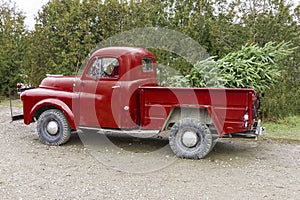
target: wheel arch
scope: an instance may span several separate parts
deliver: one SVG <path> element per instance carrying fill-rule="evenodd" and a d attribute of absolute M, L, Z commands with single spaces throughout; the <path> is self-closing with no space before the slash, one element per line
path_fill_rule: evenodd
<path fill-rule="evenodd" d="M 208 107 L 200 107 L 196 108 L 190 107 L 173 107 L 163 126 L 163 130 L 170 130 L 175 123 L 184 118 L 193 118 L 201 120 L 204 123 L 208 125 L 214 125 L 213 121 L 212 121 Z"/>
<path fill-rule="evenodd" d="M 213 111 L 211 107 L 209 106 L 191 107 L 185 106 L 187 107 L 184 106 L 180 107 L 173 107 L 163 126 L 162 131 L 172 130 L 171 129 L 175 123 L 185 118 L 191 118 L 198 119 L 207 125 L 212 133 L 214 138 L 218 138 L 220 136 L 219 125 L 217 120 L 213 116 Z"/>
<path fill-rule="evenodd" d="M 50 109 L 57 109 L 63 112 L 67 119 L 71 129 L 74 130 L 78 129 L 77 128 L 75 121 L 74 115 L 72 111 L 67 104 L 66 105 L 63 101 L 56 99 L 45 99 L 35 104 L 31 110 L 27 120 L 30 121 L 35 121 L 35 119 L 38 119 L 43 112 Z"/>

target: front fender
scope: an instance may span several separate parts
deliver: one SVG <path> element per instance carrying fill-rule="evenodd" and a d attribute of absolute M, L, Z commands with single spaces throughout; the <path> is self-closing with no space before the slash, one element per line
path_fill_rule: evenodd
<path fill-rule="evenodd" d="M 74 115 L 72 111 L 67 104 L 60 100 L 59 99 L 49 98 L 50 99 L 45 99 L 40 101 L 34 105 L 29 113 L 29 115 L 25 118 L 24 119 L 25 124 L 29 124 L 31 121 L 31 120 L 33 117 L 40 109 L 48 107 L 54 107 L 62 111 L 65 115 L 69 123 L 71 129 L 76 130 L 77 128 L 75 121 Z"/>

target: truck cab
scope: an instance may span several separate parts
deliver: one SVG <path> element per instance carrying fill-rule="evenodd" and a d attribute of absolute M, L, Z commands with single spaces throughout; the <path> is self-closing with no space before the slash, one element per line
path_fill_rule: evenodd
<path fill-rule="evenodd" d="M 120 128 L 129 129 L 138 128 L 139 115 L 137 115 L 138 109 L 138 88 L 142 86 L 157 86 L 156 71 L 156 60 L 154 55 L 150 52 L 144 49 L 128 47 L 112 47 L 98 50 L 94 53 L 82 74 L 75 84 L 74 91 L 76 95 L 75 96 L 74 103 L 77 105 L 73 107 L 79 109 L 80 116 L 78 115 L 77 123 L 82 127 L 96 127 L 116 129 Z"/>

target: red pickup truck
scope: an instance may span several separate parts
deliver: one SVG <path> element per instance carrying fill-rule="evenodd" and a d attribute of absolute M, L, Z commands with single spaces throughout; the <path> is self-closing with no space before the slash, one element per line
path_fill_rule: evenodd
<path fill-rule="evenodd" d="M 41 142 L 50 145 L 60 145 L 66 143 L 69 139 L 72 131 L 91 129 L 132 134 L 136 137 L 148 137 L 166 131 L 169 135 L 169 143 L 171 148 L 178 157 L 196 159 L 205 157 L 213 148 L 218 137 L 241 135 L 248 136 L 263 134 L 264 130 L 260 125 L 260 120 L 256 121 L 259 102 L 258 96 L 253 89 L 197 88 L 178 88 L 160 87 L 157 80 L 156 63 L 156 57 L 149 51 L 141 48 L 129 47 L 107 47 L 94 52 L 90 58 L 80 76 L 70 76 L 50 75 L 42 81 L 39 87 L 22 92 L 21 97 L 23 104 L 24 123 L 28 124 L 37 121 L 37 130 Z"/>

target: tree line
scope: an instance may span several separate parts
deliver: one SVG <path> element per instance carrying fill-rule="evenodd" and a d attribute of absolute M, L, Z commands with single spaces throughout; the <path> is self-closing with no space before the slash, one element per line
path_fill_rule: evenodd
<path fill-rule="evenodd" d="M 238 52 L 245 47 L 262 48 L 271 43 L 275 46 L 281 44 L 288 44 L 290 52 L 284 59 L 280 59 L 276 64 L 277 76 L 272 77 L 276 83 L 265 89 L 262 108 L 263 116 L 270 118 L 284 117 L 288 115 L 300 113 L 299 99 L 300 95 L 300 72 L 299 68 L 300 62 L 300 6 L 295 6 L 286 0 L 257 0 L 253 1 L 241 0 L 142 0 L 89 0 L 85 1 L 77 0 L 50 0 L 38 13 L 34 30 L 28 30 L 24 23 L 25 15 L 13 2 L 7 4 L 2 0 L 0 4 L 0 40 L 1 44 L 0 55 L 0 96 L 9 96 L 9 89 L 13 90 L 18 82 L 26 83 L 36 87 L 47 73 L 60 74 L 75 74 L 89 52 L 99 43 L 116 34 L 131 30 L 135 28 L 150 27 L 161 27 L 180 32 L 190 37 L 206 49 L 209 55 L 214 57 L 214 62 L 236 60 L 233 52 Z M 195 75 L 194 67 L 183 58 L 173 53 L 160 50 L 152 49 L 157 56 L 158 62 L 162 63 L 180 71 L 184 76 Z M 237 66 L 234 70 L 240 70 Z M 272 64 L 268 67 L 273 68 Z M 254 79 L 250 81 L 259 81 Z"/>

